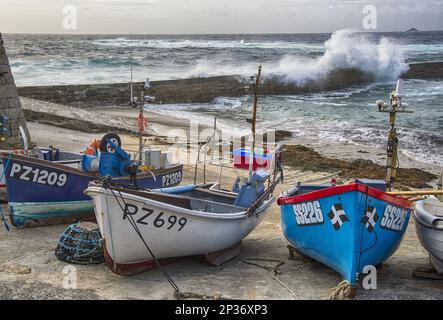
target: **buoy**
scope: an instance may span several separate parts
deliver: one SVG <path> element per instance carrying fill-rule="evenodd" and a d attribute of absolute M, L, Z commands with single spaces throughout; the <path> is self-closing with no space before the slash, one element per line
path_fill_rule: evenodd
<path fill-rule="evenodd" d="M 85 153 L 85 154 L 90 155 L 96 156 L 98 155 L 98 151 L 100 147 L 101 140 L 95 140 L 86 148 Z"/>

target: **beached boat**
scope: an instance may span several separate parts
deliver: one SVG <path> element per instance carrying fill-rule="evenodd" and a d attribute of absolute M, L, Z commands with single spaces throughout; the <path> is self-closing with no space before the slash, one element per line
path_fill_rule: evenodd
<path fill-rule="evenodd" d="M 282 228 L 286 238 L 292 246 L 304 254 L 317 260 L 339 272 L 354 288 L 365 266 L 375 266 L 383 262 L 395 252 L 399 245 L 406 230 L 412 209 L 412 204 L 405 199 L 387 194 L 382 188 L 373 188 L 376 184 L 371 180 L 370 186 L 364 181 L 350 184 L 337 186 L 327 185 L 301 185 L 291 189 L 285 196 L 278 198 L 278 203 L 281 207 Z"/>
<path fill-rule="evenodd" d="M 81 162 L 83 156 L 79 153 L 76 153 L 64 151 L 60 151 L 60 150 L 52 147 L 44 148 L 39 147 L 35 147 L 32 151 L 32 156 L 41 159 L 65 165 L 71 167 L 77 168 Z M 1 173 L 0 182 L 0 194 L 7 196 L 6 195 L 6 181 L 4 171 L 3 160 L 2 162 L 0 158 L 0 175 Z M 24 155 L 24 151 L 14 151 L 12 153 Z M 11 151 L 3 151 L 9 153 Z"/>
<path fill-rule="evenodd" d="M 4 175 L 6 181 L 11 223 L 17 227 L 25 227 L 68 222 L 83 219 L 94 218 L 94 212 L 91 199 L 83 193 L 90 182 L 101 176 L 112 176 L 121 184 L 136 184 L 141 187 L 148 188 L 159 188 L 178 185 L 182 179 L 182 165 L 174 165 L 143 172 L 134 167 L 129 155 L 111 140 L 106 140 L 106 147 L 101 151 L 100 156 L 80 155 L 59 152 L 57 158 L 41 158 L 10 153 L 1 153 L 2 160 L 5 165 Z"/>
<path fill-rule="evenodd" d="M 218 184 L 192 185 L 152 191 L 131 189 L 100 182 L 91 183 L 85 193 L 93 199 L 98 225 L 104 241 L 107 264 L 118 274 L 137 273 L 155 265 L 153 259 L 165 259 L 196 255 L 204 255 L 210 260 L 211 255 L 239 244 L 263 219 L 267 210 L 275 200 L 270 191 L 263 186 L 269 176 L 256 173 L 248 183 L 242 186 L 240 192 L 236 193 L 218 189 Z M 153 252 L 145 247 L 147 243 Z"/>
<path fill-rule="evenodd" d="M 417 201 L 415 206 L 414 215 L 416 231 L 421 244 L 429 253 L 429 259 L 432 266 L 438 273 L 443 273 L 443 203 L 437 197 L 431 196 L 423 200 Z"/>
<path fill-rule="evenodd" d="M 278 145 L 272 152 L 267 149 L 266 164 L 257 165 L 255 159 L 255 131 L 257 108 L 257 88 L 260 82 L 261 67 L 252 85 L 254 92 L 254 98 L 252 124 L 252 146 L 248 155 L 244 151 L 235 159 L 245 163 L 246 157 L 250 164 L 243 169 L 249 169 L 248 179 L 237 178 L 231 190 L 222 190 L 220 181 L 225 157 L 221 155 L 219 182 L 206 184 L 206 166 L 204 166 L 203 184 L 197 184 L 197 167 L 200 162 L 200 154 L 203 148 L 204 155 L 213 153 L 220 148 L 213 141 L 217 129 L 215 120 L 213 135 L 203 144 L 199 146 L 195 171 L 194 184 L 186 186 L 156 190 L 145 190 L 123 187 L 109 180 L 92 182 L 85 193 L 93 199 L 96 217 L 104 243 L 106 264 L 115 272 L 124 275 L 138 273 L 153 267 L 161 266 L 158 259 L 168 259 L 196 255 L 204 255 L 210 264 L 219 265 L 233 258 L 240 250 L 241 242 L 263 219 L 268 209 L 275 200 L 273 193 L 275 187 L 283 178 L 283 173 L 281 160 L 282 146 Z M 213 163 L 214 157 L 208 163 Z"/>
<path fill-rule="evenodd" d="M 356 287 L 361 275 L 368 266 L 377 266 L 390 257 L 397 249 L 407 228 L 413 205 L 411 201 L 389 193 L 394 185 L 398 168 L 397 154 L 398 142 L 395 125 L 397 112 L 411 113 L 402 102 L 404 82 L 399 80 L 395 91 L 391 93 L 389 106 L 380 100 L 376 103 L 379 111 L 389 113 L 391 129 L 389 133 L 387 153 L 387 173 L 385 181 L 358 179 L 354 183 L 343 185 L 335 185 L 335 181 L 329 185 L 306 185 L 300 184 L 286 192 L 278 199 L 278 203 L 281 207 L 282 225 L 283 231 L 287 239 L 296 250 L 338 271 L 351 287 Z"/>

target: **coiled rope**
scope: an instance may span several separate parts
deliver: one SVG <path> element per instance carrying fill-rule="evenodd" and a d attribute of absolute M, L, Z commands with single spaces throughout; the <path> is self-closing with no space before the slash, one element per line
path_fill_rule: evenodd
<path fill-rule="evenodd" d="M 354 292 L 354 291 L 349 281 L 345 280 L 344 280 L 335 287 L 329 290 L 328 297 L 324 300 L 343 300 L 353 298 Z"/>

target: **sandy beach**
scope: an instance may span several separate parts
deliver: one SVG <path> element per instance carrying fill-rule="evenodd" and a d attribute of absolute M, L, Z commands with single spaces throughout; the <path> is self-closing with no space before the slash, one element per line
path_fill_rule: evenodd
<path fill-rule="evenodd" d="M 342 281 L 337 273 L 319 263 L 297 256 L 292 260 L 288 259 L 287 243 L 281 231 L 279 206 L 273 204 L 263 223 L 244 240 L 241 255 L 219 267 L 208 266 L 202 257 L 187 257 L 168 264 L 164 267 L 182 290 L 210 296 L 218 294 L 225 298 L 244 299 L 325 299 L 329 290 Z M 152 270 L 136 276 L 124 277 L 113 274 L 105 265 L 74 266 L 77 274 L 77 289 L 63 289 L 64 278 L 67 264 L 59 261 L 53 253 L 66 224 L 22 230 L 13 229 L 9 232 L 0 227 L 0 254 L 3 258 L 0 264 L 0 299 L 174 299 L 173 291 L 159 270 Z M 412 218 L 404 239 L 398 251 L 385 263 L 378 273 L 378 289 L 369 291 L 359 290 L 356 299 L 443 299 L 442 282 L 413 278 L 412 273 L 415 268 L 429 268 L 428 256 L 417 240 Z M 92 133 L 64 128 L 66 124 L 50 125 L 42 118 L 40 122 L 27 122 L 34 143 L 41 146 L 53 145 L 67 150 L 78 151 L 95 139 L 101 137 L 105 132 Z M 74 117 L 70 111 L 62 107 L 58 109 L 51 105 L 52 114 L 70 118 L 99 121 L 111 117 L 119 121 L 113 125 L 126 124 L 129 128 L 138 112 L 134 109 L 111 107 L 90 110 L 85 113 L 79 109 Z M 150 146 L 167 150 L 170 146 L 164 138 L 168 130 L 179 127 L 187 129 L 189 124 L 185 121 L 148 113 L 147 117 L 151 124 L 151 131 L 147 140 Z M 383 163 L 383 150 L 368 153 L 368 149 L 350 145 L 342 145 L 339 150 L 326 147 L 317 143 L 305 141 L 306 145 L 318 150 L 325 156 L 353 160 L 356 154 L 364 158 L 370 157 L 375 162 Z M 277 195 L 299 181 L 328 182 L 335 174 L 328 171 L 299 170 L 285 166 L 286 181 L 275 190 Z M 285 262 L 279 269 L 278 281 L 272 277 L 272 272 L 244 262 L 256 258 Z M 229 188 L 236 176 L 246 172 L 232 169 L 223 169 L 222 186 Z M 134 135 L 122 134 L 122 144 L 126 150 L 137 150 L 138 140 Z M 193 183 L 194 165 L 188 162 L 184 168 L 185 175 L 183 183 Z M 430 172 L 437 173 L 437 168 L 405 159 L 403 166 L 420 167 Z M 209 165 L 207 169 L 208 181 L 217 180 L 220 167 Z M 24 110 L 31 110 L 33 101 L 21 98 Z M 255 262 L 266 267 L 274 267 L 278 262 Z M 196 149 L 183 147 L 182 155 L 191 152 Z M 184 159 L 174 159 L 179 162 Z"/>
<path fill-rule="evenodd" d="M 17 303 L 50 301 L 52 312 L 58 301 L 99 301 L 116 305 L 113 301 L 138 301 L 146 314 L 158 314 L 167 319 L 253 318 L 274 319 L 297 315 L 306 303 L 309 316 L 319 311 L 342 316 L 357 305 L 355 313 L 381 313 L 378 307 L 361 305 L 389 302 L 396 313 L 407 308 L 393 305 L 392 300 L 443 300 L 443 0 L 421 1 L 298 1 L 278 0 L 210 1 L 156 0 L 20 1 L 6 0 L 0 6 L 0 303 L 13 304 L 13 310 L 37 312 L 35 307 L 16 309 Z M 325 300 L 345 300 L 323 308 L 314 306 Z M 112 306 L 94 309 L 98 313 L 113 312 Z"/>

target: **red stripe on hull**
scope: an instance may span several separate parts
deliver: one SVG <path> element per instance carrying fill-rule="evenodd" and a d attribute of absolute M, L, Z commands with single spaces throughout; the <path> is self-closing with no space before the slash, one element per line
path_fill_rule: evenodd
<path fill-rule="evenodd" d="M 290 205 L 303 202 L 317 200 L 325 197 L 332 196 L 349 192 L 356 191 L 366 193 L 370 196 L 389 203 L 402 207 L 410 209 L 413 207 L 413 204 L 409 201 L 403 198 L 391 195 L 388 194 L 380 190 L 361 184 L 352 183 L 352 184 L 336 186 L 291 197 L 287 198 L 279 198 L 277 201 L 278 205 Z"/>

